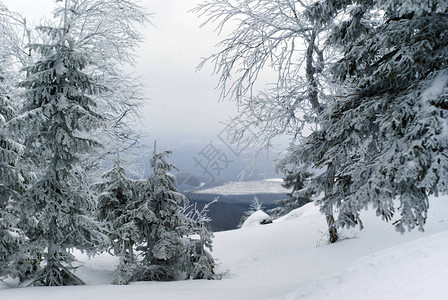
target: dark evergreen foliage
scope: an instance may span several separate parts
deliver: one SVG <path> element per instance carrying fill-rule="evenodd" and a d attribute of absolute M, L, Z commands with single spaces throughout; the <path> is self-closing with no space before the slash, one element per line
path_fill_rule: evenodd
<path fill-rule="evenodd" d="M 196 279 L 203 278 L 211 279 L 215 265 L 211 256 L 205 252 L 204 247 L 211 247 L 211 238 L 201 219 L 196 220 L 185 210 L 188 205 L 188 199 L 176 189 L 174 175 L 170 173 L 175 167 L 164 158 L 171 153 L 167 151 L 159 153 L 155 151 L 150 161 L 153 172 L 148 179 L 137 183 L 137 201 L 132 204 L 133 209 L 128 212 L 133 215 L 135 223 L 140 235 L 140 239 L 136 249 L 141 252 L 142 258 L 139 262 L 135 274 L 135 280 L 152 280 L 163 281 L 190 278 Z M 200 241 L 195 241 L 190 238 L 190 234 L 200 234 Z"/>
<path fill-rule="evenodd" d="M 448 7 L 446 1 L 347 1 L 335 1 L 324 1 L 320 4 L 325 14 L 312 17 L 317 21 L 326 21 L 328 16 L 346 14 L 348 18 L 336 26 L 329 40 L 332 46 L 340 49 L 344 56 L 331 67 L 336 82 L 349 88 L 346 94 L 335 98 L 327 107 L 321 118 L 321 128 L 310 135 L 304 143 L 293 150 L 291 160 L 327 169 L 312 181 L 317 191 L 330 191 L 325 197 L 317 202 L 325 213 L 335 208 L 340 212 L 336 222 L 340 226 L 362 225 L 359 215 L 360 210 L 372 204 L 378 215 L 387 220 L 393 219 L 397 230 L 402 231 L 416 227 L 422 230 L 426 220 L 429 195 L 447 192 L 448 172 L 448 148 L 446 134 L 448 114 L 447 98 L 448 92 Z M 330 186 L 325 181 L 328 177 L 332 179 Z"/>
<path fill-rule="evenodd" d="M 111 249 L 114 255 L 119 258 L 119 264 L 113 284 L 127 284 L 131 281 L 135 267 L 136 259 L 134 248 L 138 240 L 138 231 L 133 217 L 128 210 L 136 199 L 135 184 L 136 182 L 125 177 L 126 172 L 122 166 L 122 162 L 118 156 L 114 163 L 112 169 L 103 174 L 101 182 L 94 185 L 94 189 L 99 192 L 97 200 L 97 206 L 96 215 L 98 220 L 105 223 L 106 228 L 111 244 Z"/>
<path fill-rule="evenodd" d="M 33 177 L 27 185 L 25 192 L 16 206 L 20 214 L 19 227 L 26 236 L 26 242 L 21 248 L 25 259 L 18 261 L 27 271 L 26 277 L 32 278 L 26 285 L 75 285 L 84 283 L 75 274 L 73 248 L 92 254 L 107 247 L 109 240 L 101 223 L 95 220 L 93 214 L 96 204 L 90 185 L 90 179 L 87 172 L 91 170 L 96 152 L 104 146 L 112 133 L 117 137 L 120 130 L 124 131 L 123 121 L 126 115 L 133 115 L 138 105 L 138 86 L 128 82 L 129 78 L 120 71 L 123 63 L 132 62 L 133 49 L 140 39 L 133 26 L 134 22 L 145 23 L 146 16 L 133 1 L 66 0 L 56 2 L 53 24 L 36 27 L 39 32 L 37 41 L 29 44 L 30 63 L 25 67 L 26 77 L 19 85 L 25 90 L 22 112 L 13 121 L 14 129 L 21 132 L 25 147 L 21 166 L 33 172 Z M 130 93 L 124 88 L 136 88 Z"/>
<path fill-rule="evenodd" d="M 60 285 L 83 284 L 72 272 L 75 259 L 70 249 L 75 247 L 82 250 L 94 251 L 97 245 L 105 242 L 100 225 L 92 219 L 91 215 L 95 205 L 91 194 L 86 188 L 84 180 L 84 172 L 79 166 L 81 155 L 88 153 L 100 145 L 96 140 L 89 138 L 86 134 L 95 129 L 104 118 L 96 112 L 94 96 L 106 89 L 85 71 L 91 62 L 76 46 L 68 34 L 69 30 L 65 28 L 40 27 L 41 33 L 46 34 L 51 42 L 47 44 L 37 44 L 29 46 L 41 54 L 41 58 L 31 66 L 26 68 L 28 78 L 20 84 L 28 91 L 23 114 L 26 115 L 32 129 L 27 133 L 26 144 L 26 156 L 41 170 L 36 181 L 32 182 L 19 204 L 22 220 L 22 227 L 30 241 L 31 251 L 41 254 L 44 264 L 34 277 L 31 284 Z"/>

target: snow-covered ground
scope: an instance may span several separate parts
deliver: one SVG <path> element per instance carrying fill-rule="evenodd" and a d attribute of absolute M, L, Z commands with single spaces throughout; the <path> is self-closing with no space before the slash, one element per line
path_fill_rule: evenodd
<path fill-rule="evenodd" d="M 287 193 L 291 191 L 291 189 L 285 189 L 282 185 L 284 180 L 280 179 L 264 179 L 266 180 L 250 181 L 231 181 L 222 185 L 215 187 L 197 191 L 196 193 L 209 194 L 232 195 L 242 195 L 265 194 L 283 194 Z"/>
<path fill-rule="evenodd" d="M 324 218 L 311 203 L 276 221 L 272 224 L 247 227 L 242 229 L 217 233 L 214 242 L 214 255 L 220 262 L 220 272 L 224 272 L 224 279 L 217 281 L 147 282 L 134 283 L 128 286 L 115 286 L 108 284 L 112 279 L 116 260 L 108 255 L 101 255 L 89 260 L 81 254 L 78 258 L 86 263 L 79 270 L 78 275 L 87 282 L 87 286 L 63 287 L 8 288 L 4 283 L 0 292 L 0 299 L 27 299 L 121 299 L 232 299 L 333 299 L 447 299 L 448 288 L 448 197 L 430 199 L 430 209 L 425 233 L 415 231 L 402 235 L 396 232 L 390 223 L 383 222 L 370 211 L 363 213 L 365 230 L 346 230 L 341 232 L 342 239 L 333 245 L 327 244 L 325 236 L 326 227 Z"/>

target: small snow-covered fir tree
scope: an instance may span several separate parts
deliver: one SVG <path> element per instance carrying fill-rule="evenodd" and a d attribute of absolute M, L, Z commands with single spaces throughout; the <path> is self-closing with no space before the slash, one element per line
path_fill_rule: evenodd
<path fill-rule="evenodd" d="M 138 200 L 135 204 L 136 206 L 133 212 L 135 222 L 141 236 L 137 250 L 141 251 L 142 258 L 139 262 L 135 276 L 135 280 L 163 281 L 180 279 L 184 270 L 183 263 L 186 255 L 189 251 L 189 241 L 187 237 L 192 222 L 184 213 L 182 208 L 189 200 L 175 188 L 175 176 L 169 172 L 176 167 L 166 161 L 165 157 L 171 153 L 170 151 L 156 152 L 156 142 L 154 148 L 154 153 L 150 161 L 153 172 L 148 179 L 137 183 Z"/>
<path fill-rule="evenodd" d="M 207 215 L 208 210 L 210 205 L 218 201 L 216 197 L 212 202 L 208 203 L 199 211 L 195 203 L 193 210 L 187 206 L 186 210 L 189 210 L 188 217 L 192 220 L 193 227 L 190 228 L 190 236 L 191 248 L 189 257 L 190 259 L 185 262 L 186 266 L 185 267 L 187 271 L 187 277 L 191 279 L 203 279 L 212 280 L 221 278 L 214 272 L 217 266 L 215 261 L 210 252 L 213 250 L 212 243 L 213 233 L 205 226 L 212 220 Z M 199 236 L 199 239 L 191 237 L 192 236 Z"/>
<path fill-rule="evenodd" d="M 113 284 L 127 284 L 132 280 L 136 259 L 134 252 L 134 247 L 138 239 L 138 230 L 129 209 L 135 199 L 135 194 L 134 189 L 135 181 L 125 177 L 126 172 L 123 167 L 118 152 L 117 157 L 111 170 L 107 171 L 102 177 L 102 182 L 95 184 L 94 189 L 99 193 L 97 201 L 97 207 L 96 214 L 99 221 L 104 222 L 111 242 L 111 247 L 113 254 L 119 258 L 119 264 Z"/>
<path fill-rule="evenodd" d="M 203 226 L 203 218 L 196 222 L 189 216 L 185 209 L 189 201 L 184 195 L 179 192 L 175 186 L 175 176 L 170 173 L 176 167 L 165 160 L 170 151 L 166 151 L 158 153 L 154 145 L 154 153 L 150 161 L 153 172 L 147 180 L 140 181 L 137 185 L 138 199 L 134 204 L 134 210 L 130 212 L 134 217 L 141 239 L 137 248 L 143 257 L 139 262 L 135 276 L 135 280 L 154 280 L 163 281 L 181 279 L 185 279 L 186 277 L 211 279 L 214 266 L 214 260 L 203 252 L 204 246 L 209 247 L 211 242 L 209 233 Z M 187 236 L 196 233 L 200 235 L 200 241 L 194 241 Z"/>

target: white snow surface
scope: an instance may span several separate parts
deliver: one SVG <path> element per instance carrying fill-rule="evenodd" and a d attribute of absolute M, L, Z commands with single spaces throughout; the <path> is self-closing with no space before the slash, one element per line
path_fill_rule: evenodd
<path fill-rule="evenodd" d="M 0 299 L 10 300 L 57 299 L 105 299 L 109 300 L 136 299 L 196 299 L 230 299 L 235 300 L 292 299 L 445 299 L 448 292 L 448 197 L 430 198 L 430 207 L 425 233 L 413 231 L 402 235 L 396 232 L 391 224 L 384 222 L 371 211 L 362 212 L 365 229 L 361 231 L 354 229 L 340 231 L 341 240 L 334 244 L 327 244 L 325 234 L 326 228 L 325 219 L 313 204 L 308 204 L 271 224 L 224 232 L 215 233 L 213 254 L 220 262 L 219 272 L 225 273 L 222 280 L 209 281 L 205 280 L 170 282 L 141 282 L 123 286 L 110 285 L 117 259 L 105 254 L 89 259 L 84 255 L 76 255 L 85 264 L 78 271 L 78 275 L 87 282 L 87 286 L 14 288 L 12 282 L 0 283 Z"/>
<path fill-rule="evenodd" d="M 291 191 L 291 189 L 287 189 L 282 186 L 284 180 L 278 179 L 265 179 L 267 180 L 251 181 L 231 181 L 222 185 L 215 187 L 197 191 L 197 193 L 206 194 L 234 195 L 240 195 L 263 194 L 283 194 L 287 193 Z"/>
<path fill-rule="evenodd" d="M 244 222 L 241 227 L 243 229 L 256 226 L 266 225 L 269 221 L 272 223 L 272 219 L 271 218 L 268 214 L 261 210 L 257 210 L 248 217 Z"/>

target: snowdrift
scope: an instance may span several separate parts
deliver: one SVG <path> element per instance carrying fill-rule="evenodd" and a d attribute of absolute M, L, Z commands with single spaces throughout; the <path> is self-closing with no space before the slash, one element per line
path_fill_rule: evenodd
<path fill-rule="evenodd" d="M 218 281 L 146 282 L 133 283 L 128 286 L 116 286 L 110 285 L 117 260 L 109 255 L 101 255 L 90 259 L 78 253 L 78 257 L 83 263 L 77 274 L 89 285 L 74 287 L 52 287 L 14 288 L 14 282 L 0 282 L 0 299 L 112 299 L 230 299 L 234 300 L 241 299 L 391 299 L 445 299 L 448 292 L 446 281 L 448 274 L 448 197 L 431 198 L 427 224 L 424 233 L 415 231 L 401 235 L 397 233 L 391 224 L 384 222 L 371 211 L 365 211 L 362 215 L 365 227 L 362 231 L 355 229 L 340 232 L 341 240 L 334 244 L 327 244 L 325 219 L 313 204 L 309 204 L 270 224 L 217 233 L 214 240 L 214 255 L 219 261 L 223 279 Z"/>

